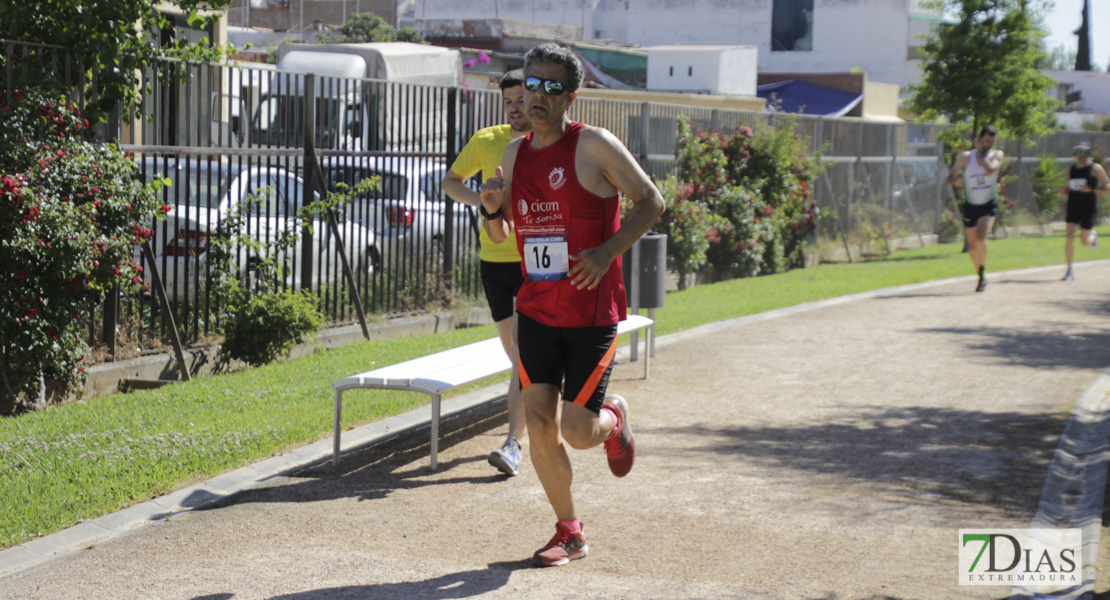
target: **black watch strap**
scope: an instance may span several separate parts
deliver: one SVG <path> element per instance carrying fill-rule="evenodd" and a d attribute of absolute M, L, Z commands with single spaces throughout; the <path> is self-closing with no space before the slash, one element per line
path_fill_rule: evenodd
<path fill-rule="evenodd" d="M 492 213 L 488 212 L 484 205 L 485 204 L 480 204 L 479 209 L 482 216 L 487 220 L 493 220 L 498 218 L 502 216 L 503 212 L 503 208 L 499 207 L 497 211 Z"/>

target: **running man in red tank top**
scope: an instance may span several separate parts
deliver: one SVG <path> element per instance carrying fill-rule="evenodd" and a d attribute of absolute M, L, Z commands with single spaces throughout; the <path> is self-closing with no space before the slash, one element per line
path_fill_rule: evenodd
<path fill-rule="evenodd" d="M 632 468 L 635 451 L 626 401 L 618 395 L 605 395 L 616 343 L 616 324 L 626 316 L 626 300 L 619 256 L 648 230 L 665 208 L 662 196 L 626 148 L 607 130 L 570 121 L 567 111 L 584 79 L 583 67 L 573 53 L 551 42 L 535 47 L 525 55 L 525 105 L 534 132 L 509 143 L 496 177 L 486 180 L 481 192 L 489 238 L 499 244 L 515 231 L 525 281 L 517 296 L 520 374 L 531 460 L 557 518 L 556 535 L 532 557 L 539 566 L 559 566 L 586 555 L 588 551 L 571 488 L 572 468 L 560 436 L 574 449 L 588 449 L 604 443 L 612 473 L 623 478 Z M 622 224 L 619 217 L 619 196 L 622 192 L 634 205 Z M 562 397 L 562 419 L 556 421 Z"/>

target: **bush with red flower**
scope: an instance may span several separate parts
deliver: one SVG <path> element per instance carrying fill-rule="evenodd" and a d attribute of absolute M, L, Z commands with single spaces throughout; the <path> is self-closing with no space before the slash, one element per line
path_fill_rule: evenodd
<path fill-rule="evenodd" d="M 37 404 L 44 398 L 46 380 L 72 386 L 81 382 L 88 350 L 82 340 L 80 320 L 114 284 L 137 285 L 142 280 L 134 258 L 135 247 L 152 235 L 148 225 L 162 211 L 155 184 L 145 186 L 138 181 L 136 163 L 113 146 L 89 142 L 89 124 L 77 109 L 45 91 L 26 91 L 0 98 L 0 413 L 8 413 Z"/>
<path fill-rule="evenodd" d="M 697 200 L 695 193 L 696 186 L 691 183 L 682 183 L 668 176 L 667 180 L 655 182 L 666 202 L 665 210 L 653 228 L 654 232 L 667 235 L 667 269 L 678 274 L 678 289 L 686 289 L 688 275 L 695 273 L 705 265 L 707 259 L 706 252 L 709 246 L 711 235 L 716 235 L 717 228 L 724 222 L 722 218 L 710 212 L 704 203 Z"/>
<path fill-rule="evenodd" d="M 768 239 L 764 259 L 766 272 L 779 272 L 804 266 L 804 249 L 807 239 L 816 226 L 817 214 L 816 202 L 811 197 L 814 184 L 820 172 L 820 162 L 807 157 L 807 143 L 796 132 L 796 117 L 788 116 L 775 127 L 760 124 L 755 127 L 741 127 L 727 142 L 725 153 L 728 160 L 728 177 L 735 184 L 755 191 L 766 206 L 764 216 L 773 222 L 773 234 Z"/>
<path fill-rule="evenodd" d="M 819 164 L 807 158 L 805 143 L 794 131 L 794 119 L 787 119 L 779 128 L 742 126 L 734 135 L 694 130 L 688 117 L 681 115 L 678 121 L 678 138 L 676 153 L 681 181 L 691 186 L 690 200 L 704 205 L 709 214 L 721 220 L 711 224 L 706 255 L 715 279 L 751 276 L 782 271 L 804 265 L 803 249 L 807 238 L 816 226 L 817 208 L 811 197 L 812 186 L 819 172 Z M 674 202 L 677 198 L 667 197 L 668 202 Z"/>

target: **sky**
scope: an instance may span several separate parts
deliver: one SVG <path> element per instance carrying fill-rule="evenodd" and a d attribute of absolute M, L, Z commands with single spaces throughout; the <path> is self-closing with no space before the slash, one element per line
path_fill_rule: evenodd
<path fill-rule="evenodd" d="M 1080 26 L 1083 0 L 1054 0 L 1055 6 L 1045 16 L 1045 26 L 1049 33 L 1045 40 L 1046 47 L 1050 49 L 1059 46 L 1064 46 L 1070 50 L 1076 50 L 1078 39 L 1072 32 Z M 1110 0 L 1090 0 L 1088 17 L 1091 48 L 1091 62 L 1105 71 L 1110 65 Z"/>

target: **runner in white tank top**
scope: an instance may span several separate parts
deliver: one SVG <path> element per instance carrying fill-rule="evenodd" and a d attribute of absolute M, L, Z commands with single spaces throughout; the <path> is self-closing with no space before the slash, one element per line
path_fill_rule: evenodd
<path fill-rule="evenodd" d="M 971 151 L 972 155 L 969 159 L 965 172 L 965 192 L 966 202 L 973 205 L 984 205 L 995 199 L 995 191 L 999 176 L 999 170 L 988 173 L 979 162 L 980 155 L 988 165 L 996 152 L 1002 152 L 991 149 L 983 151 L 977 149 Z"/>
<path fill-rule="evenodd" d="M 973 149 L 959 153 L 947 180 L 950 185 L 965 187 L 965 201 L 962 210 L 970 256 L 980 278 L 975 291 L 980 292 L 986 290 L 985 264 L 987 256 L 987 237 L 991 230 L 998 212 L 998 204 L 995 189 L 1005 155 L 1002 151 L 993 149 L 998 131 L 992 126 L 988 125 L 983 127 L 975 141 Z"/>

